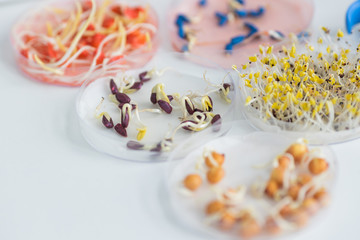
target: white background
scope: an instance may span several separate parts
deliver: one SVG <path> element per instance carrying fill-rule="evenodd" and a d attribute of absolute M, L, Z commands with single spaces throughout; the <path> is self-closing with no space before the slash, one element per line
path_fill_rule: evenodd
<path fill-rule="evenodd" d="M 0 5 L 0 114 L 0 240 L 76 240 L 151 239 L 162 240 L 175 239 L 199 240 L 210 238 L 191 231 L 177 223 L 166 208 L 166 191 L 163 184 L 167 164 L 142 164 L 124 161 L 98 153 L 89 146 L 82 137 L 78 128 L 75 111 L 75 100 L 78 89 L 47 85 L 30 80 L 19 72 L 14 62 L 9 41 L 9 34 L 11 26 L 24 10 L 29 9 L 34 5 L 33 1 L 24 1 L 24 3 Z M 325 217 L 315 225 L 287 239 L 359 239 L 360 195 L 360 156 L 359 149 L 360 139 L 333 146 L 339 161 L 339 173 L 333 203 Z M 312 26 L 316 28 L 324 24 L 332 29 L 344 28 L 345 10 L 352 0 L 315 0 L 316 11 Z M 152 0 L 151 2 L 160 14 L 164 28 L 166 20 L 163 16 L 170 2 L 166 0 Z M 166 39 L 166 31 L 162 29 L 163 46 L 160 52 L 169 51 L 170 46 Z"/>

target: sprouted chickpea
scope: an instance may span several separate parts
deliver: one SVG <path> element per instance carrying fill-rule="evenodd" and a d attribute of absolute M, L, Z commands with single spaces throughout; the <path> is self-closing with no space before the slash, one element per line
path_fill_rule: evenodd
<path fill-rule="evenodd" d="M 326 190 L 324 189 L 322 189 L 320 190 L 314 194 L 314 198 L 318 201 L 321 206 L 326 206 L 328 205 L 330 201 L 330 197 Z"/>
<path fill-rule="evenodd" d="M 223 178 L 225 174 L 224 169 L 221 167 L 214 167 L 210 169 L 209 169 L 207 173 L 207 179 L 210 184 L 215 184 L 220 182 Z"/>
<path fill-rule="evenodd" d="M 312 176 L 310 174 L 304 173 L 303 174 L 299 174 L 297 180 L 298 183 L 302 186 L 307 184 L 312 181 Z"/>
<path fill-rule="evenodd" d="M 278 225 L 274 219 L 273 217 L 268 217 L 266 220 L 265 225 L 264 227 L 266 232 L 272 235 L 276 235 L 280 234 L 282 230 Z"/>
<path fill-rule="evenodd" d="M 301 186 L 300 185 L 296 183 L 296 184 L 291 185 L 288 191 L 288 195 L 295 201 L 298 197 L 299 192 L 301 188 Z"/>
<path fill-rule="evenodd" d="M 266 186 L 265 191 L 266 195 L 270 197 L 270 198 L 274 198 L 279 189 L 279 187 L 276 181 L 274 180 L 269 180 Z"/>
<path fill-rule="evenodd" d="M 228 212 L 224 212 L 221 217 L 220 222 L 219 224 L 221 229 L 226 230 L 227 230 L 231 229 L 234 225 L 236 221 L 236 219 L 234 215 Z"/>
<path fill-rule="evenodd" d="M 256 236 L 257 235 L 261 232 L 261 228 L 257 221 L 254 219 L 248 219 L 246 220 L 241 222 L 240 225 L 240 230 L 239 232 L 241 237 L 246 238 L 251 238 Z"/>
<path fill-rule="evenodd" d="M 290 165 L 291 161 L 289 157 L 284 155 L 281 155 L 277 160 L 280 167 L 281 167 L 285 169 L 287 169 Z"/>
<path fill-rule="evenodd" d="M 262 166 L 265 168 L 272 168 L 267 171 L 268 177 L 263 183 L 258 185 L 260 196 L 256 194 L 248 198 L 253 192 L 247 193 L 247 185 L 238 185 L 238 187 L 232 187 L 217 185 L 225 176 L 223 166 L 225 155 L 208 149 L 204 149 L 201 159 L 203 165 L 202 172 L 206 174 L 207 179 L 210 184 L 206 185 L 215 195 L 215 199 L 207 203 L 205 207 L 205 212 L 207 220 L 211 220 L 211 224 L 221 229 L 233 232 L 236 229 L 241 237 L 246 239 L 254 237 L 263 232 L 272 235 L 277 235 L 286 231 L 292 231 L 305 226 L 308 222 L 310 217 L 314 216 L 322 207 L 327 205 L 329 201 L 329 195 L 324 187 L 326 178 L 326 173 L 329 169 L 329 163 L 322 156 L 321 150 L 313 149 L 310 151 L 306 144 L 297 142 L 293 144 L 269 163 Z M 258 201 L 261 210 L 253 208 L 248 202 Z M 259 216 L 259 211 L 265 211 L 262 216 Z"/>
<path fill-rule="evenodd" d="M 213 151 L 209 153 L 211 154 L 207 154 L 207 156 L 205 158 L 205 164 L 210 168 L 218 166 L 220 166 L 224 163 L 225 157 L 225 155 L 223 154 L 218 153 L 214 151 Z"/>
<path fill-rule="evenodd" d="M 328 164 L 326 160 L 322 158 L 315 158 L 311 160 L 308 167 L 310 172 L 313 174 L 317 175 L 322 173 L 326 171 L 328 168 Z"/>
<path fill-rule="evenodd" d="M 281 187 L 283 185 L 284 177 L 284 169 L 282 167 L 278 167 L 273 169 L 270 177 L 271 180 L 275 181 L 276 184 Z"/>
<path fill-rule="evenodd" d="M 308 215 L 306 211 L 301 208 L 296 208 L 292 210 L 287 217 L 287 219 L 291 222 L 292 222 L 298 226 L 298 227 L 302 227 L 306 225 L 308 221 Z"/>
<path fill-rule="evenodd" d="M 202 178 L 197 174 L 191 174 L 187 176 L 186 177 L 183 182 L 184 185 L 188 190 L 193 191 L 197 190 L 201 185 L 202 183 Z"/>
<path fill-rule="evenodd" d="M 294 143 L 286 150 L 286 154 L 287 153 L 291 154 L 294 158 L 295 163 L 297 164 L 301 164 L 301 163 L 308 152 L 308 149 L 306 145 L 301 143 Z"/>
<path fill-rule="evenodd" d="M 317 205 L 319 205 L 317 201 L 315 200 L 317 199 L 311 198 L 306 198 L 303 202 L 301 206 L 310 216 L 314 215 L 318 210 L 319 206 Z"/>
<path fill-rule="evenodd" d="M 225 209 L 225 206 L 221 201 L 215 200 L 211 202 L 207 205 L 205 212 L 209 215 L 221 212 Z"/>

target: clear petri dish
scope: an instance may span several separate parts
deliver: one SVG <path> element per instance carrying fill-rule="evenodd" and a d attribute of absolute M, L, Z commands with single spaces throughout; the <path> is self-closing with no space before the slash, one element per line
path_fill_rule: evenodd
<path fill-rule="evenodd" d="M 145 1 L 137 0 L 132 1 L 120 0 L 103 1 L 95 0 L 94 8 L 91 0 L 77 1 L 53 1 L 49 3 L 43 3 L 33 10 L 28 11 L 18 19 L 12 29 L 11 40 L 16 60 L 22 72 L 33 79 L 51 84 L 71 86 L 80 86 L 87 79 L 113 75 L 122 70 L 141 67 L 153 57 L 159 45 L 158 28 L 158 18 L 155 12 Z"/>
<path fill-rule="evenodd" d="M 138 120 L 136 110 L 132 111 L 126 137 L 121 136 L 113 129 L 105 128 L 101 120 L 94 116 L 101 112 L 96 112 L 101 99 L 105 99 L 100 106 L 113 118 L 114 126 L 118 122 L 122 123 L 118 106 L 109 100 L 110 91 L 109 84 L 112 78 L 106 77 L 87 81 L 83 84 L 78 95 L 76 107 L 82 133 L 86 140 L 97 150 L 122 159 L 144 162 L 154 162 L 166 160 L 173 148 L 193 135 L 198 135 L 203 131 L 188 131 L 178 126 L 185 120 L 194 119 L 196 113 L 185 116 L 179 100 L 184 96 L 202 96 L 207 95 L 211 97 L 213 109 L 208 118 L 201 120 L 205 124 L 199 129 L 210 128 L 214 132 L 213 137 L 223 134 L 227 131 L 229 126 L 222 127 L 223 123 L 232 122 L 235 105 L 235 93 L 231 76 L 223 69 L 215 64 L 190 54 L 174 53 L 165 53 L 157 56 L 143 68 L 121 72 L 117 73 L 117 78 L 113 78 L 119 84 L 119 80 L 129 77 L 137 78 L 140 73 L 157 70 L 161 75 L 154 75 L 150 81 L 144 82 L 140 90 L 127 95 L 131 98 L 131 104 L 137 104 L 141 123 Z M 163 84 L 164 94 L 173 96 L 174 100 L 170 102 L 173 110 L 170 115 L 163 112 L 158 103 L 154 104 L 149 100 L 155 86 Z M 225 83 L 231 86 L 228 96 L 231 102 L 225 101 L 219 93 L 218 87 Z M 144 147 L 140 150 L 133 150 L 134 147 L 129 148 L 129 144 L 135 141 Z M 140 128 L 146 128 L 146 133 L 140 141 L 138 137 Z M 211 121 L 216 114 L 220 114 L 221 120 L 212 125 Z M 204 65 L 196 65 L 188 61 L 202 62 Z M 173 137 L 171 142 L 166 141 L 169 137 Z M 196 101 L 203 98 L 196 97 Z M 203 80 L 205 74 L 207 81 Z M 200 108 L 199 103 L 194 104 Z M 221 125 L 216 124 L 221 122 Z"/>
<path fill-rule="evenodd" d="M 186 0 L 175 0 L 169 11 L 168 18 L 168 28 L 171 44 L 176 51 L 184 51 L 184 46 L 188 46 L 189 41 L 179 36 L 179 28 L 176 21 L 179 14 L 185 15 L 192 22 L 188 24 L 184 24 L 184 29 L 188 29 L 192 33 L 196 40 L 193 46 L 189 51 L 194 54 L 210 60 L 225 68 L 230 68 L 234 64 L 244 64 L 248 62 L 248 57 L 257 53 L 260 44 L 265 45 L 274 45 L 277 41 L 269 38 L 268 31 L 279 31 L 285 36 L 291 33 L 297 34 L 305 30 L 310 24 L 313 17 L 314 9 L 313 0 L 275 0 L 270 2 L 265 0 L 246 1 L 241 10 L 252 10 L 256 11 L 261 7 L 265 8 L 265 13 L 257 17 L 236 17 L 232 20 L 229 19 L 227 23 L 219 27 L 217 17 L 214 15 L 219 12 L 225 16 L 229 13 L 229 1 L 208 0 L 205 6 L 198 5 L 200 1 Z M 241 35 L 247 35 L 249 31 L 244 25 L 247 21 L 258 28 L 258 33 L 254 35 L 240 44 L 235 45 L 230 55 L 224 48 L 232 39 Z"/>
<path fill-rule="evenodd" d="M 260 227 L 260 232 L 253 239 L 276 239 L 282 236 L 295 234 L 306 227 L 314 227 L 318 221 L 326 215 L 326 207 L 322 205 L 317 210 L 308 214 L 303 226 L 293 225 L 291 229 L 286 225 L 281 225 L 284 229 L 276 235 L 269 234 L 266 229 L 266 219 L 274 213 L 274 207 L 289 201 L 281 197 L 277 202 L 267 196 L 261 197 L 254 195 L 253 191 L 263 189 L 260 184 L 269 180 L 273 169 L 272 162 L 290 146 L 296 139 L 278 134 L 252 131 L 245 121 L 237 121 L 232 124 L 232 129 L 224 136 L 204 142 L 198 142 L 186 156 L 180 161 L 176 160 L 178 154 L 182 154 L 182 148 L 185 142 L 174 150 L 169 157 L 169 164 L 166 174 L 166 182 L 168 193 L 169 206 L 171 211 L 180 223 L 190 229 L 206 236 L 222 239 L 250 239 L 241 235 L 241 223 L 247 220 L 242 219 L 245 215 L 236 215 L 236 213 L 252 213 Z M 328 163 L 328 169 L 321 187 L 327 191 L 327 200 L 331 199 L 336 181 L 337 171 L 337 163 L 336 158 L 331 148 L 325 145 L 319 146 L 309 145 L 310 152 L 320 154 Z M 204 148 L 225 155 L 225 160 L 222 166 L 225 173 L 223 178 L 218 184 L 209 184 L 207 177 L 208 167 L 203 162 Z M 200 187 L 193 192 L 184 188 L 184 179 L 190 174 L 197 174 L 203 179 Z M 222 201 L 226 206 L 220 214 L 213 214 L 210 218 L 206 211 L 208 204 L 215 200 Z M 221 225 L 220 216 L 229 212 L 236 217 L 232 225 Z M 296 174 L 309 174 L 308 169 L 298 166 Z M 238 200 L 228 202 L 237 194 L 244 195 Z M 313 192 L 318 190 L 311 192 L 306 190 L 307 198 L 314 198 Z M 195 137 L 190 142 L 196 143 Z M 295 204 L 290 206 L 304 206 Z M 234 195 L 228 195 L 231 191 Z M 322 198 L 322 204 L 326 202 Z M 320 189 L 319 184 L 316 188 Z"/>
<path fill-rule="evenodd" d="M 347 141 L 360 137 L 360 131 L 357 102 L 357 98 L 359 86 L 357 85 L 356 76 L 352 74 L 357 65 L 357 42 L 354 37 L 347 35 L 340 37 L 343 33 L 339 30 L 338 32 L 330 32 L 327 28 L 323 28 L 308 38 L 294 41 L 288 39 L 274 46 L 270 59 L 276 59 L 275 67 L 261 62 L 269 56 L 258 54 L 256 61 L 249 64 L 246 70 L 238 68 L 238 74 L 235 81 L 239 106 L 239 110 L 254 128 L 258 130 L 277 133 L 291 137 L 304 137 L 312 144 L 333 144 Z M 303 72 L 293 71 L 293 67 L 300 68 L 294 65 L 304 57 L 311 60 L 301 65 L 309 67 Z M 283 49 L 295 50 L 293 57 L 288 58 Z M 249 74 L 254 75 L 259 74 L 259 81 L 255 84 L 255 78 L 250 79 Z M 288 59 L 289 69 L 284 71 L 284 59 Z M 339 60 L 341 66 L 336 64 L 335 56 L 340 55 Z M 328 69 L 326 65 L 333 66 Z"/>

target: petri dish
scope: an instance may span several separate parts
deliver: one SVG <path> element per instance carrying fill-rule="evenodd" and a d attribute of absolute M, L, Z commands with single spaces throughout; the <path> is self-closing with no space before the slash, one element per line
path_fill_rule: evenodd
<path fill-rule="evenodd" d="M 246 220 L 242 219 L 245 215 L 236 215 L 236 213 L 250 213 L 256 220 L 259 226 L 259 232 L 253 239 L 276 239 L 281 236 L 295 234 L 306 227 L 313 227 L 326 214 L 325 197 L 321 200 L 317 206 L 321 206 L 313 212 L 307 212 L 307 225 L 303 221 L 301 226 L 296 224 L 290 228 L 286 225 L 281 225 L 282 231 L 275 234 L 269 234 L 266 219 L 274 214 L 274 206 L 285 206 L 284 202 L 291 203 L 294 208 L 303 206 L 290 201 L 284 197 L 280 198 L 276 201 L 266 195 L 261 197 L 254 195 L 254 189 L 259 190 L 263 189 L 259 183 L 263 183 L 269 180 L 274 168 L 272 162 L 290 146 L 296 139 L 273 133 L 259 132 L 253 132 L 244 121 L 239 121 L 232 124 L 232 129 L 227 135 L 204 142 L 199 143 L 179 162 L 175 157 L 183 151 L 181 145 L 170 154 L 169 164 L 166 174 L 166 183 L 168 190 L 169 207 L 179 222 L 188 228 L 210 237 L 225 239 L 250 239 L 242 235 L 241 224 Z M 310 192 L 305 189 L 307 198 L 316 198 L 312 194 L 320 188 L 327 191 L 327 201 L 331 198 L 336 180 L 337 170 L 337 163 L 336 158 L 331 148 L 325 145 L 319 146 L 309 145 L 310 153 L 315 153 L 326 159 L 329 168 L 322 177 L 312 175 L 313 179 L 322 179 L 322 183 Z M 203 161 L 204 148 L 225 155 L 225 160 L 222 166 L 225 173 L 223 178 L 218 184 L 210 184 L 206 176 L 209 169 Z M 192 192 L 184 187 L 184 179 L 190 174 L 197 174 L 203 179 L 199 188 Z M 216 213 L 210 216 L 206 213 L 208 204 L 215 200 L 222 201 L 225 206 L 220 214 Z M 219 222 L 219 217 L 230 212 L 233 216 L 237 216 L 231 225 L 221 225 L 230 221 Z M 306 166 L 296 166 L 296 176 L 310 174 Z M 288 223 L 294 220 L 289 220 L 286 215 L 281 215 Z M 232 132 L 235 128 L 242 129 L 241 132 Z M 238 200 L 232 197 L 241 197 Z"/>
<path fill-rule="evenodd" d="M 235 93 L 231 76 L 223 69 L 215 64 L 190 54 L 174 53 L 165 53 L 157 56 L 144 67 L 134 70 L 119 72 L 115 78 L 107 77 L 86 81 L 82 86 L 78 95 L 76 107 L 82 133 L 87 141 L 97 150 L 122 159 L 144 162 L 151 162 L 164 161 L 175 146 L 193 135 L 201 134 L 201 131 L 189 131 L 178 126 L 183 122 L 189 119 L 195 121 L 195 114 L 203 114 L 196 111 L 192 114 L 184 113 L 184 109 L 181 103 L 183 97 L 188 96 L 193 100 L 195 108 L 203 109 L 207 117 L 200 122 L 205 124 L 198 128 L 201 130 L 208 127 L 214 131 L 214 137 L 225 133 L 228 129 L 221 124 L 232 121 L 235 107 Z M 135 109 L 131 112 L 130 123 L 126 129 L 127 137 L 122 136 L 112 129 L 105 128 L 101 120 L 94 116 L 101 113 L 96 110 L 103 97 L 105 99 L 101 105 L 112 118 L 115 125 L 122 122 L 118 105 L 109 100 L 111 93 L 109 85 L 112 78 L 118 84 L 125 79 L 133 77 L 137 79 L 138 75 L 147 71 L 156 71 L 160 73 L 142 85 L 141 89 L 128 95 L 131 99 L 131 104 L 136 104 L 141 123 L 139 123 Z M 170 103 L 172 107 L 172 114 L 167 114 L 163 111 L 158 103 L 153 104 L 150 100 L 154 87 L 163 84 L 163 91 L 166 96 L 172 95 L 174 99 Z M 205 95 L 210 96 L 212 103 L 212 112 L 206 111 L 202 107 L 202 100 Z M 230 86 L 227 97 L 232 101 L 226 102 L 218 90 L 224 83 Z M 128 146 L 135 141 L 144 147 L 139 150 L 135 150 Z M 215 124 L 212 123 L 216 114 L 220 115 L 220 121 Z M 145 128 L 143 138 L 138 138 L 140 130 Z M 188 61 L 204 62 L 204 65 L 196 65 Z M 172 141 L 166 141 L 171 137 Z M 203 80 L 205 75 L 207 80 Z"/>
<path fill-rule="evenodd" d="M 357 43 L 353 37 L 345 35 L 342 31 L 332 32 L 325 27 L 306 39 L 288 40 L 274 46 L 274 51 L 270 54 L 256 54 L 255 61 L 248 65 L 247 69 L 238 68 L 238 75 L 237 86 L 240 110 L 244 116 L 256 129 L 268 132 L 276 132 L 292 137 L 305 137 L 313 144 L 327 144 L 338 143 L 351 140 L 359 137 L 358 109 L 357 104 L 359 86 L 356 81 L 357 76 L 353 73 L 357 66 Z M 292 51 L 293 57 L 288 55 Z M 304 69 L 299 71 L 300 67 Z M 259 75 L 251 79 L 255 75 Z"/>
<path fill-rule="evenodd" d="M 245 64 L 248 60 L 248 56 L 253 55 L 258 52 L 258 45 L 272 45 L 278 41 L 269 37 L 269 31 L 278 31 L 284 36 L 293 33 L 297 34 L 305 30 L 311 22 L 314 10 L 313 1 L 309 0 L 302 1 L 290 0 L 275 0 L 270 2 L 265 0 L 245 1 L 243 6 L 239 5 L 238 1 L 226 1 L 208 0 L 204 6 L 198 4 L 201 1 L 185 0 L 176 0 L 172 5 L 168 15 L 168 25 L 170 40 L 173 47 L 176 51 L 187 51 L 215 62 L 225 68 L 230 68 L 234 64 Z M 258 32 L 240 43 L 234 45 L 230 55 L 224 48 L 230 43 L 232 39 L 241 36 L 245 36 L 250 32 L 248 28 L 243 25 L 246 23 L 250 23 L 257 28 Z M 179 32 L 180 26 L 176 23 L 180 14 L 184 16 L 191 22 L 182 24 L 184 31 L 188 31 L 194 41 L 193 45 L 189 51 L 189 37 L 184 39 Z M 240 12 L 244 11 L 248 12 L 257 11 L 262 7 L 266 10 L 258 16 L 252 16 L 236 17 L 236 14 L 229 16 L 232 3 L 233 10 L 237 7 Z M 219 21 L 215 14 L 220 14 L 229 19 L 221 26 L 219 26 Z"/>
<path fill-rule="evenodd" d="M 21 16 L 12 28 L 11 40 L 16 60 L 19 67 L 24 74 L 36 80 L 56 85 L 79 86 L 87 79 L 113 75 L 118 71 L 142 66 L 152 58 L 159 46 L 158 31 L 158 19 L 154 10 L 145 2 L 139 0 L 131 1 L 125 1 L 113 0 L 109 1 L 87 0 L 85 1 L 56 1 L 41 4 L 36 8 L 27 12 Z"/>

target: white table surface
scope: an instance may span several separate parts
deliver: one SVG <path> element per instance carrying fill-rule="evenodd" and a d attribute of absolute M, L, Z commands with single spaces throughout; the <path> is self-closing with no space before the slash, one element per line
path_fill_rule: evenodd
<path fill-rule="evenodd" d="M 19 72 L 15 65 L 9 41 L 10 29 L 15 20 L 23 11 L 32 7 L 34 3 L 25 2 L 0 6 L 0 110 L 1 114 L 0 139 L 0 240 L 113 240 L 117 239 L 196 240 L 210 239 L 179 225 L 166 208 L 166 192 L 163 184 L 166 164 L 143 164 L 123 161 L 97 152 L 90 147 L 82 137 L 78 127 L 75 112 L 75 99 L 79 89 L 47 85 L 30 80 Z M 321 219 L 316 225 L 284 239 L 359 239 L 360 193 L 360 154 L 357 150 L 360 140 L 356 140 L 333 146 L 339 161 L 339 173 L 333 201 L 326 217 Z M 345 10 L 352 0 L 314 0 L 316 6 L 315 15 L 312 26 L 316 28 L 324 24 L 332 29 L 344 28 Z M 151 0 L 159 14 L 165 13 L 169 4 L 168 0 Z M 166 38 L 166 32 L 162 28 L 163 46 L 159 53 L 170 50 L 170 45 Z M 163 27 L 165 26 L 165 17 L 161 16 Z"/>

